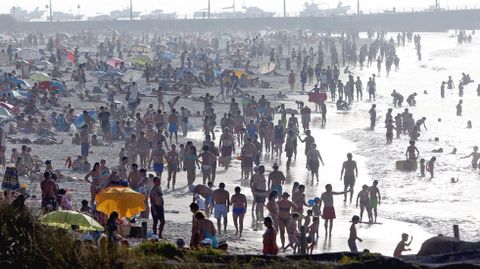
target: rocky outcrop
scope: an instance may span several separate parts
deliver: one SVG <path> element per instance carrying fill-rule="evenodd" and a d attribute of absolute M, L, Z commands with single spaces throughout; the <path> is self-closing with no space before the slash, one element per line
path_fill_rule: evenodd
<path fill-rule="evenodd" d="M 417 255 L 420 257 L 424 256 L 444 254 L 460 252 L 472 251 L 476 251 L 480 252 L 480 243 L 468 242 L 449 237 L 439 235 L 439 236 L 431 238 L 427 240 L 423 243 L 421 248 Z"/>

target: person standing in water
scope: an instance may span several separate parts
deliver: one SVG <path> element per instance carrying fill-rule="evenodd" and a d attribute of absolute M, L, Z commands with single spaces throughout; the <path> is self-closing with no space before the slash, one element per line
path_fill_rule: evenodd
<path fill-rule="evenodd" d="M 415 145 L 415 141 L 409 141 L 410 145 L 407 149 L 405 153 L 406 159 L 410 161 L 416 161 L 419 155 L 419 151 Z"/>
<path fill-rule="evenodd" d="M 370 207 L 372 211 L 375 224 L 377 221 L 377 208 L 381 203 L 381 197 L 380 192 L 377 186 L 378 186 L 378 181 L 374 179 L 373 184 L 369 189 L 370 195 Z"/>
<path fill-rule="evenodd" d="M 336 217 L 334 206 L 333 196 L 335 195 L 339 195 L 346 194 L 346 192 L 334 192 L 333 193 L 331 184 L 327 184 L 325 187 L 326 191 L 322 194 L 320 198 L 320 202 L 319 206 L 321 207 L 322 203 L 322 201 L 324 205 L 322 218 L 325 220 L 324 228 L 325 226 L 325 239 L 329 234 L 331 238 L 331 234 L 333 227 L 333 221 Z"/>
<path fill-rule="evenodd" d="M 353 216 L 351 221 L 352 223 L 350 229 L 350 233 L 348 241 L 348 245 L 350 249 L 351 252 L 358 252 L 358 249 L 356 243 L 357 240 L 361 242 L 363 242 L 364 241 L 357 236 L 357 231 L 355 225 L 357 225 L 359 223 L 360 219 L 356 214 L 355 216 Z"/>
<path fill-rule="evenodd" d="M 467 158 L 472 157 L 472 159 L 471 164 L 473 169 L 477 169 L 479 160 L 480 160 L 480 153 L 478 151 L 478 146 L 474 146 L 473 151 L 473 152 L 466 156 L 460 158 L 463 159 Z"/>
<path fill-rule="evenodd" d="M 318 171 L 320 163 L 320 161 L 324 167 L 324 163 L 319 151 L 318 152 L 316 144 L 312 144 L 311 148 L 307 156 L 307 166 L 310 170 L 311 172 L 311 176 L 312 184 L 315 177 L 316 177 L 317 181 L 318 183 L 319 181 L 319 176 Z"/>
<path fill-rule="evenodd" d="M 426 171 L 430 173 L 432 179 L 434 176 L 434 167 L 436 159 L 436 157 L 432 157 L 426 164 Z"/>
<path fill-rule="evenodd" d="M 230 196 L 229 192 L 225 190 L 225 184 L 220 182 L 218 190 L 213 191 L 212 198 L 213 203 L 214 207 L 214 213 L 216 220 L 217 218 L 217 223 L 218 233 L 221 234 L 221 220 L 223 216 L 224 224 L 224 233 L 226 233 L 227 221 L 227 215 L 229 210 L 230 204 Z"/>
<path fill-rule="evenodd" d="M 356 161 L 353 160 L 353 157 L 351 153 L 347 153 L 347 161 L 344 162 L 341 171 L 340 181 L 341 180 L 343 175 L 344 185 L 344 202 L 348 201 L 347 200 L 347 190 L 350 189 L 350 202 L 351 204 L 354 190 L 355 181 L 358 176 L 358 170 L 357 166 Z"/>
<path fill-rule="evenodd" d="M 370 130 L 373 131 L 374 131 L 376 123 L 376 112 L 375 107 L 376 109 L 376 104 L 373 104 L 370 110 L 369 109 L 370 119 Z"/>
<path fill-rule="evenodd" d="M 456 115 L 458 116 L 462 116 L 462 112 L 463 108 L 462 109 L 463 100 L 459 100 L 458 104 L 456 106 Z"/>
<path fill-rule="evenodd" d="M 232 208 L 232 212 L 234 224 L 236 231 L 235 236 L 237 236 L 242 237 L 243 227 L 243 222 L 244 218 L 247 208 L 247 200 L 245 195 L 241 193 L 241 188 L 237 186 L 234 190 L 236 192 L 231 197 Z"/>

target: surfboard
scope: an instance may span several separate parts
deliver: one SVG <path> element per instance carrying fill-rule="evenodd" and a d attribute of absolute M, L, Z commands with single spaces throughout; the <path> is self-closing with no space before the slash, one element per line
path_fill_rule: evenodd
<path fill-rule="evenodd" d="M 417 169 L 417 163 L 416 161 L 404 160 L 398 160 L 400 161 L 396 161 L 395 165 L 397 170 L 404 171 L 416 171 Z"/>

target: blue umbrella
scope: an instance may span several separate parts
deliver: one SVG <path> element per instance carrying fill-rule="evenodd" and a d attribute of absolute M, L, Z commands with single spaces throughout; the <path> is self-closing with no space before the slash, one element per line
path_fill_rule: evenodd
<path fill-rule="evenodd" d="M 176 58 L 176 55 L 170 52 L 163 52 L 160 54 L 160 58 L 166 60 L 171 60 Z"/>
<path fill-rule="evenodd" d="M 74 124 L 76 128 L 81 128 L 85 123 L 84 117 L 83 114 L 81 114 L 74 120 Z M 90 111 L 89 110 L 88 115 L 94 119 L 98 118 L 97 117 L 97 115 L 96 111 Z"/>
<path fill-rule="evenodd" d="M 103 77 L 105 74 L 105 72 L 103 71 L 93 71 L 95 72 L 91 72 L 91 76 L 92 76 L 98 79 L 99 78 Z"/>

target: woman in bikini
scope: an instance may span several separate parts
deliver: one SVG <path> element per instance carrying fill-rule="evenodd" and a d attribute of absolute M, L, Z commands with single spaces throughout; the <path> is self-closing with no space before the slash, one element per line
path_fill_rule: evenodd
<path fill-rule="evenodd" d="M 100 163 L 96 162 L 94 165 L 92 170 L 84 177 L 85 181 L 86 181 L 91 184 L 90 186 L 91 200 L 91 204 L 93 204 L 95 200 L 95 196 L 100 192 L 101 188 L 101 178 L 102 176 L 100 167 Z M 91 177 L 91 180 L 89 180 L 89 177 Z"/>
<path fill-rule="evenodd" d="M 282 246 L 283 249 L 285 245 L 285 234 L 286 228 L 290 224 L 291 218 L 291 212 L 295 212 L 297 209 L 296 205 L 291 201 L 287 199 L 291 196 L 287 193 L 285 191 L 282 195 L 282 199 L 281 200 L 277 202 L 278 210 L 278 224 L 280 231 L 280 235 Z"/>

